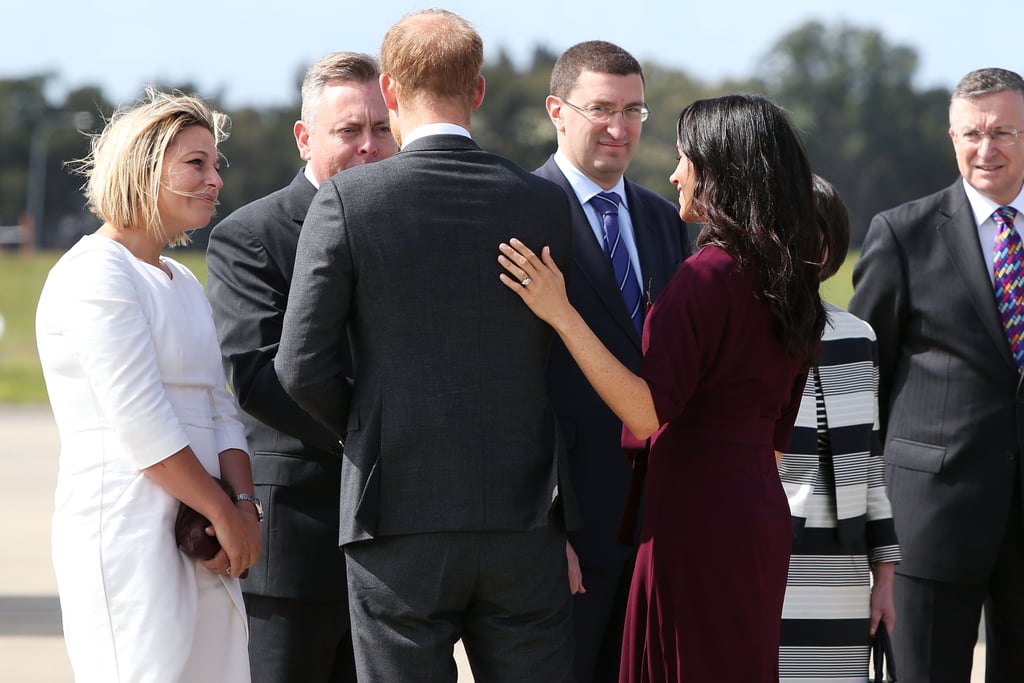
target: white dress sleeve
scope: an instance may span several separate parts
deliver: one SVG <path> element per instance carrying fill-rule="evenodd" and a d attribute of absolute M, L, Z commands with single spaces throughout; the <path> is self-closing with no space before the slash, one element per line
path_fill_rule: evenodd
<path fill-rule="evenodd" d="M 42 321 L 56 333 L 65 336 L 70 351 L 90 385 L 98 413 L 110 424 L 123 449 L 136 467 L 144 469 L 172 455 L 190 443 L 165 393 L 152 334 L 133 267 L 122 254 L 106 249 L 90 249 L 77 254 L 52 272 L 43 299 Z"/>
<path fill-rule="evenodd" d="M 212 359 L 210 366 L 211 383 L 210 398 L 217 454 L 229 449 L 238 449 L 249 453 L 244 427 L 238 418 L 237 402 L 227 389 L 227 383 L 221 360 L 222 356 L 214 325 L 212 309 L 200 283 L 190 269 L 175 260 L 169 258 L 164 261 L 176 271 L 175 277 L 186 278 L 195 289 L 194 304 L 189 307 L 196 317 L 203 316 L 202 320 L 194 319 L 190 322 L 194 327 L 203 329 L 207 334 L 201 335 L 203 342 L 202 347 L 194 350 L 205 355 L 205 359 Z"/>

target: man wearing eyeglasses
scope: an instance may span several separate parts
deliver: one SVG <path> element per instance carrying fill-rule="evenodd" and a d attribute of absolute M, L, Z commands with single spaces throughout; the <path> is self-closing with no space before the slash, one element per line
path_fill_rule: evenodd
<path fill-rule="evenodd" d="M 878 214 L 871 223 L 854 276 L 855 292 L 849 310 L 871 323 L 877 333 L 880 362 L 880 424 L 884 439 L 888 489 L 903 557 L 894 582 L 897 622 L 894 636 L 901 683 L 969 682 L 981 608 L 985 607 L 987 656 L 986 681 L 1024 681 L 1024 511 L 1021 488 L 1024 435 L 1024 327 L 1020 230 L 1024 229 L 1024 80 L 1015 72 L 990 67 L 966 74 L 952 94 L 949 132 L 961 177 L 948 189 Z"/>
<path fill-rule="evenodd" d="M 568 279 L 570 300 L 608 349 L 635 372 L 641 360 L 641 326 L 646 309 L 689 253 L 686 227 L 672 203 L 623 177 L 635 153 L 649 111 L 644 101 L 644 80 L 639 62 L 621 47 L 602 41 L 588 41 L 566 49 L 554 66 L 546 109 L 557 132 L 558 151 L 534 173 L 558 184 L 570 199 L 573 233 L 573 273 Z M 634 561 L 633 549 L 616 541 L 630 487 L 631 469 L 621 445 L 621 422 L 595 393 L 560 341 L 556 339 L 548 361 L 547 384 L 568 449 L 570 472 L 584 522 L 582 530 L 570 534 L 570 567 L 578 554 L 583 590 L 578 590 L 572 604 L 576 645 L 575 674 L 580 683 L 617 680 L 625 605 Z M 629 258 L 615 267 L 612 253 L 625 248 Z M 610 241 L 605 223 L 614 219 Z"/>

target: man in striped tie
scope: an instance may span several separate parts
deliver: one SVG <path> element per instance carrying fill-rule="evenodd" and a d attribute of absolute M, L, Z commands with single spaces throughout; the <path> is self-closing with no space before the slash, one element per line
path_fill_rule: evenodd
<path fill-rule="evenodd" d="M 568 278 L 570 300 L 604 344 L 622 362 L 636 372 L 641 358 L 641 333 L 645 311 L 690 251 L 685 224 L 673 205 L 651 191 L 624 178 L 650 112 L 644 101 L 644 78 L 638 61 L 621 47 L 602 41 L 588 41 L 569 48 L 554 65 L 546 108 L 557 133 L 558 149 L 535 173 L 559 185 L 570 199 L 575 259 Z M 583 530 L 570 534 L 570 564 L 578 553 L 582 574 L 582 592 L 577 578 L 573 608 L 576 643 L 575 673 L 578 683 L 616 680 L 626 599 L 632 573 L 633 549 L 615 542 L 629 490 L 630 468 L 621 446 L 621 423 L 597 396 L 559 340 L 555 340 L 548 363 L 547 385 L 568 449 L 571 476 L 583 518 Z"/>
<path fill-rule="evenodd" d="M 855 292 L 849 310 L 872 324 L 877 334 L 880 358 L 880 407 L 889 492 L 904 563 L 896 571 L 894 591 L 897 619 L 894 638 L 901 683 L 969 682 L 980 614 L 984 604 L 987 652 L 986 681 L 1024 681 L 1024 505 L 1021 494 L 1024 441 L 1024 342 L 1021 232 L 1024 220 L 1024 79 L 1012 71 L 989 67 L 966 74 L 953 93 L 949 112 L 951 137 L 961 178 L 943 191 L 881 213 L 872 220 L 854 276 Z"/>

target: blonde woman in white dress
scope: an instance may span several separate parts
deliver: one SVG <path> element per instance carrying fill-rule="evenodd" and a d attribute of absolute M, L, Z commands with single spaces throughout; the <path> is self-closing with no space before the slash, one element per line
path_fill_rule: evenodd
<path fill-rule="evenodd" d="M 223 377 L 213 321 L 200 284 L 187 268 L 160 254 L 166 245 L 186 242 L 188 231 L 208 225 L 221 187 L 217 144 L 226 137 L 227 118 L 193 97 L 150 91 L 140 103 L 116 112 L 81 165 L 90 209 L 104 221 L 96 233 L 83 237 L 51 270 L 41 295 L 35 323 L 39 353 L 61 444 L 52 539 L 52 548 L 67 647 L 77 683 L 249 683 L 246 620 L 237 577 L 259 556 L 261 537 L 245 437 Z M 222 549 L 208 562 L 192 559 L 177 549 L 172 525 L 181 501 L 208 517 Z M 223 477 L 243 500 L 229 498 L 210 475 Z"/>

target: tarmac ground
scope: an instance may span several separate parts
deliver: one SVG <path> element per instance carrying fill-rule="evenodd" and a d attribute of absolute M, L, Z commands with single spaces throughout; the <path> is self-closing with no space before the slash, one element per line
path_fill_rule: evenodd
<path fill-rule="evenodd" d="M 0 683 L 73 683 L 73 678 L 62 635 L 60 611 L 50 553 L 50 533 L 59 444 L 56 428 L 49 407 L 24 408 L 0 405 L 0 480 L 5 484 L 0 499 L 0 596 Z M 456 660 L 459 670 L 459 683 L 473 683 L 464 651 L 459 643 L 456 648 Z"/>
<path fill-rule="evenodd" d="M 47 407 L 25 408 L 0 405 L 0 481 L 5 486 L 0 499 L 0 587 L 0 680 L 4 683 L 72 683 L 73 679 L 62 636 L 59 606 L 50 555 L 50 527 L 59 448 L 59 441 L 51 413 Z M 460 683 L 472 683 L 472 677 L 460 643 L 455 649 Z M 976 649 L 972 683 L 984 683 L 984 646 L 982 642 Z"/>

